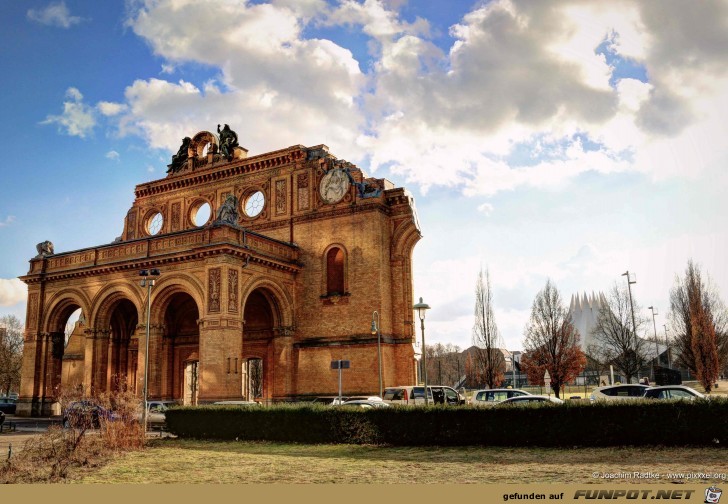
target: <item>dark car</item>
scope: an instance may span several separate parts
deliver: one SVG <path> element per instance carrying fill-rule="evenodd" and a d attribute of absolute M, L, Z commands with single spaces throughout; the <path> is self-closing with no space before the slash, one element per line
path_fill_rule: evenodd
<path fill-rule="evenodd" d="M 62 424 L 64 428 L 100 428 L 102 421 L 115 421 L 121 418 L 114 412 L 101 406 L 95 402 L 84 400 L 70 403 L 63 413 Z"/>
<path fill-rule="evenodd" d="M 0 400 L 0 412 L 7 414 L 15 414 L 16 410 L 16 399 L 6 397 L 2 397 Z"/>

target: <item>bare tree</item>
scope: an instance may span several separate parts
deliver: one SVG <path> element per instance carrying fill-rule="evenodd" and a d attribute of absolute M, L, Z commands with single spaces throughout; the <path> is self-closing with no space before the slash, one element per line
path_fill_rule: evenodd
<path fill-rule="evenodd" d="M 693 347 L 694 340 L 712 332 L 715 336 L 715 344 L 718 360 L 719 370 L 728 367 L 728 311 L 720 298 L 717 288 L 712 283 L 709 277 L 704 280 L 699 267 L 690 260 L 687 265 L 684 278 L 676 276 L 674 285 L 670 291 L 670 312 L 669 317 L 671 332 L 674 336 L 670 344 L 676 351 L 676 361 L 679 366 L 689 369 L 693 374 L 698 375 L 698 358 Z M 702 312 L 702 321 L 696 325 L 695 316 Z M 702 346 L 702 342 L 698 341 L 698 346 Z"/>
<path fill-rule="evenodd" d="M 23 336 L 23 325 L 19 319 L 13 315 L 6 315 L 0 318 L 0 391 L 7 395 L 12 391 L 19 389 L 22 362 Z"/>
<path fill-rule="evenodd" d="M 427 358 L 428 378 L 431 378 L 432 383 L 451 385 L 458 383 L 465 369 L 464 362 L 461 355 L 461 351 L 459 347 L 450 343 L 445 344 L 437 343 L 434 345 L 427 345 Z"/>
<path fill-rule="evenodd" d="M 587 379 L 596 384 L 601 384 L 600 380 L 602 376 L 609 374 L 609 363 L 605 361 L 599 345 L 593 344 L 589 344 L 585 350 L 586 360 L 586 364 L 584 372 Z"/>
<path fill-rule="evenodd" d="M 530 319 L 526 327 L 524 345 L 525 353 L 521 360 L 522 369 L 531 377 L 543 379 L 544 372 L 548 370 L 554 394 L 559 397 L 562 386 L 576 378 L 586 365 L 586 358 L 579 346 L 579 335 L 557 288 L 548 279 L 545 286 L 537 295 L 533 302 Z"/>
<path fill-rule="evenodd" d="M 477 349 L 475 353 L 475 361 L 476 371 L 480 376 L 483 382 L 490 388 L 494 388 L 502 383 L 505 369 L 505 361 L 502 353 L 499 348 L 501 340 L 495 319 L 493 308 L 493 299 L 490 278 L 488 270 L 484 273 L 481 267 L 476 284 L 475 322 L 473 330 L 472 340 Z"/>
<path fill-rule="evenodd" d="M 632 378 L 638 376 L 639 372 L 646 364 L 647 341 L 637 336 L 642 330 L 646 323 L 643 317 L 636 316 L 634 320 L 636 327 L 636 334 L 633 329 L 632 308 L 627 287 L 620 287 L 615 283 L 599 310 L 596 323 L 592 331 L 594 338 L 599 342 L 598 349 L 599 354 L 598 358 L 603 362 L 613 364 L 625 377 L 629 384 Z M 639 305 L 635 304 L 634 310 L 637 315 L 641 310 Z"/>
<path fill-rule="evenodd" d="M 248 359 L 248 375 L 250 396 L 249 400 L 257 399 L 262 397 L 263 389 L 263 363 L 262 359 L 256 358 Z"/>

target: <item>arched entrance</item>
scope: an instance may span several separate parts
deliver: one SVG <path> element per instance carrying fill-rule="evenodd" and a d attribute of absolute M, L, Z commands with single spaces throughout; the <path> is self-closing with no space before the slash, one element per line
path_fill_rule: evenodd
<path fill-rule="evenodd" d="M 243 314 L 244 325 L 243 330 L 243 392 L 248 400 L 269 400 L 272 395 L 273 367 L 273 340 L 279 317 L 276 300 L 270 292 L 261 287 L 252 291 L 246 299 Z"/>
<path fill-rule="evenodd" d="M 199 338 L 199 328 L 198 324 L 199 314 L 198 306 L 192 296 L 183 292 L 176 292 L 170 296 L 167 306 L 164 312 L 164 332 L 161 351 L 162 357 L 159 361 L 162 367 L 161 386 L 158 395 L 160 399 L 175 400 L 183 404 L 197 404 L 198 390 Z M 150 369 L 154 368 L 155 364 L 150 362 Z M 155 354 L 150 352 L 150 357 Z"/>
<path fill-rule="evenodd" d="M 127 299 L 121 299 L 114 306 L 111 311 L 109 327 L 110 332 L 109 341 L 108 389 L 113 391 L 126 390 L 136 390 L 136 378 L 138 363 L 138 338 L 134 337 L 138 322 L 138 314 L 135 305 Z"/>
<path fill-rule="evenodd" d="M 74 319 L 82 315 L 82 308 L 78 302 L 70 297 L 59 302 L 53 309 L 47 325 L 48 330 L 45 334 L 45 353 L 43 361 L 44 386 L 41 391 L 41 411 L 45 413 L 47 404 L 54 404 L 58 399 L 64 392 L 63 388 L 66 384 L 63 379 L 64 373 L 64 357 L 68 352 L 73 330 L 76 325 Z M 75 380 L 79 385 L 83 383 L 83 367 L 79 366 L 76 373 Z M 60 412 L 55 409 L 59 406 L 54 405 L 52 411 L 55 415 Z M 78 346 L 83 346 L 83 341 L 77 341 Z"/>

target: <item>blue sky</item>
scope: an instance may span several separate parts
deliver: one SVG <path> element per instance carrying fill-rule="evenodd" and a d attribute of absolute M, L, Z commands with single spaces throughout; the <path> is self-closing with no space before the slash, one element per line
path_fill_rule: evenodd
<path fill-rule="evenodd" d="M 667 321 L 669 287 L 691 257 L 709 274 L 725 299 L 728 294 L 728 235 L 724 221 L 728 211 L 728 145 L 724 140 L 728 103 L 728 2 L 707 0 L 687 7 L 681 1 L 585 3 L 576 1 L 304 0 L 138 0 L 98 2 L 45 1 L 4 2 L 7 29 L 0 33 L 1 134 L 4 141 L 0 211 L 0 314 L 13 313 L 24 319 L 26 288 L 15 278 L 25 273 L 37 243 L 48 238 L 59 252 L 111 242 L 119 235 L 137 183 L 161 178 L 182 137 L 228 122 L 252 155 L 292 145 L 326 143 L 335 155 L 354 162 L 369 175 L 387 178 L 414 193 L 424 237 L 414 253 L 415 295 L 432 305 L 427 324 L 428 341 L 470 346 L 476 274 L 481 266 L 491 269 L 497 321 L 506 347 L 519 350 L 533 298 L 550 277 L 567 300 L 577 292 L 607 291 L 626 269 L 638 273 L 634 293 L 640 305 L 659 307 L 658 328 Z"/>

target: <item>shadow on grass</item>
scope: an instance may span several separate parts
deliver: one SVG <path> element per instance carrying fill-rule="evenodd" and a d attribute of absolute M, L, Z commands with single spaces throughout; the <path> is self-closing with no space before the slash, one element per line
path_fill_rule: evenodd
<path fill-rule="evenodd" d="M 166 448 L 252 455 L 276 455 L 307 458 L 391 461 L 416 463 L 425 460 L 430 462 L 519 464 L 557 459 L 562 463 L 587 464 L 597 464 L 605 461 L 622 459 L 631 463 L 672 463 L 678 461 L 690 462 L 699 459 L 702 463 L 713 462 L 725 463 L 726 451 L 721 448 L 708 447 L 684 448 L 653 447 L 579 448 L 543 448 L 539 447 L 525 448 L 493 447 L 401 447 L 362 445 L 321 444 L 315 445 L 254 441 L 191 440 L 170 438 L 149 441 L 149 448 Z"/>

